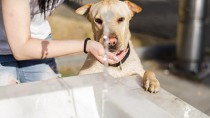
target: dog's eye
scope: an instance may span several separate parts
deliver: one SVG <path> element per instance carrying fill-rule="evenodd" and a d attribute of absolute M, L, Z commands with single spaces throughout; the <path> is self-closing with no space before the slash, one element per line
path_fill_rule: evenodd
<path fill-rule="evenodd" d="M 118 23 L 120 23 L 124 21 L 125 19 L 126 18 L 122 17 L 118 19 Z"/>
<path fill-rule="evenodd" d="M 102 24 L 104 22 L 100 19 L 98 18 L 94 20 L 96 21 L 95 22 L 99 24 Z"/>

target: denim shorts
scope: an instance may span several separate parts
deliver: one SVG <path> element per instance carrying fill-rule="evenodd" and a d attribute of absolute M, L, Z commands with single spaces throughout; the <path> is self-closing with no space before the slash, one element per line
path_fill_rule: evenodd
<path fill-rule="evenodd" d="M 0 55 L 0 86 L 11 85 L 9 84 L 20 83 L 31 82 L 35 81 L 52 79 L 54 78 L 58 78 L 59 76 L 57 69 L 55 60 L 54 58 L 44 59 L 32 60 L 18 61 L 12 56 L 14 55 Z"/>

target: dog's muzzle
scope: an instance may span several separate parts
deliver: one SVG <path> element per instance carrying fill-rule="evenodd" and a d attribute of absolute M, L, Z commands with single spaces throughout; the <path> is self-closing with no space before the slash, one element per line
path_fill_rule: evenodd
<path fill-rule="evenodd" d="M 116 35 L 110 35 L 109 38 L 109 45 L 108 43 L 109 50 L 110 52 L 114 52 L 118 50 L 117 49 L 118 39 Z"/>

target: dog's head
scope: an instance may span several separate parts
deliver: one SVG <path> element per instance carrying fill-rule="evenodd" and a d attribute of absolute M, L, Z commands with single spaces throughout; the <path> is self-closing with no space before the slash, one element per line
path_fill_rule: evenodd
<path fill-rule="evenodd" d="M 88 4 L 81 7 L 76 10 L 76 14 L 77 13 L 81 15 L 86 15 L 89 21 L 91 22 L 95 40 L 103 44 L 104 40 L 102 36 L 107 35 L 109 40 L 109 51 L 117 53 L 119 53 L 127 49 L 127 46 L 131 36 L 130 34 L 129 27 L 129 22 L 135 13 L 137 13 L 141 12 L 142 8 L 133 3 L 129 1 L 109 0 L 103 0 L 99 2 L 94 4 L 95 3 Z"/>

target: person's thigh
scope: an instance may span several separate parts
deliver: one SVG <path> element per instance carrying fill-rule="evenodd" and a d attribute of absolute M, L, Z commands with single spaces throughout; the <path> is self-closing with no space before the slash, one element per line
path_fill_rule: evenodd
<path fill-rule="evenodd" d="M 17 79 L 17 63 L 15 62 L 3 62 L 5 63 L 0 63 L 0 86 L 3 86 L 15 84 L 19 83 L 19 81 Z"/>
<path fill-rule="evenodd" d="M 55 59 L 44 59 L 42 60 L 34 60 L 20 61 L 18 65 L 19 65 L 19 75 L 20 81 L 21 83 L 37 81 L 43 80 L 54 79 L 59 77 L 58 73 L 57 75 L 57 70 L 56 66 Z"/>

